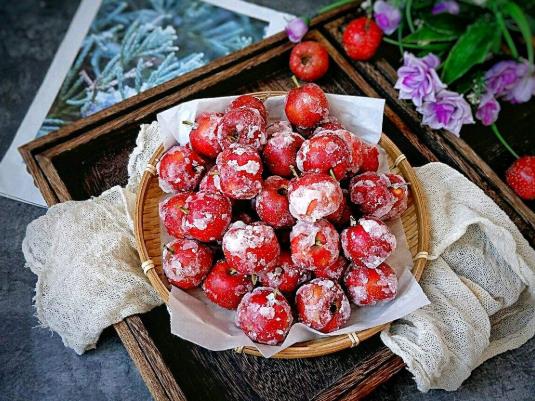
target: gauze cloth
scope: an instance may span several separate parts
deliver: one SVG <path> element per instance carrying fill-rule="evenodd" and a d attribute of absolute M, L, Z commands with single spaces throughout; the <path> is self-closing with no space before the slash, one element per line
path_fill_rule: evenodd
<path fill-rule="evenodd" d="M 505 213 L 476 186 L 456 171 L 441 163 L 432 163 L 416 169 L 430 207 L 431 235 L 430 260 L 419 282 L 432 303 L 390 325 L 390 330 L 381 333 L 381 338 L 392 351 L 403 358 L 422 392 L 436 387 L 451 390 L 457 389 L 476 367 L 492 356 L 520 346 L 533 336 L 535 328 L 534 285 L 535 253 Z M 60 334 L 65 345 L 80 353 L 94 347 L 102 330 L 132 314 L 145 312 L 160 304 L 160 300 L 141 270 L 135 243 L 132 218 L 136 191 L 147 162 L 159 144 L 158 123 L 142 126 L 128 166 L 129 180 L 126 188 L 114 187 L 99 196 L 85 201 L 67 202 L 52 206 L 47 213 L 30 224 L 22 247 L 27 265 L 38 277 L 34 302 L 40 324 Z"/>

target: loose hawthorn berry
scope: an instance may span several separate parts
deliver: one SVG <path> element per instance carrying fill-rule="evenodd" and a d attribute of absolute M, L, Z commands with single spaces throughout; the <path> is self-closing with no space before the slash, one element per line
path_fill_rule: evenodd
<path fill-rule="evenodd" d="M 523 156 L 516 160 L 509 168 L 506 172 L 506 180 L 508 185 L 524 200 L 535 200 L 535 156 Z"/>
<path fill-rule="evenodd" d="M 362 213 L 378 219 L 384 219 L 392 209 L 396 202 L 396 197 L 390 192 L 390 180 L 386 175 L 373 172 L 368 172 L 354 176 L 351 180 L 349 186 L 350 194 L 350 198 L 353 203 L 358 206 Z"/>
<path fill-rule="evenodd" d="M 390 173 L 385 174 L 389 181 L 389 190 L 395 199 L 395 202 L 388 214 L 383 218 L 386 220 L 397 218 L 401 216 L 404 213 L 408 206 L 408 185 L 402 176 L 396 174 Z"/>
<path fill-rule="evenodd" d="M 387 225 L 377 219 L 369 217 L 364 217 L 358 220 L 358 224 L 345 229 L 341 234 L 341 243 L 346 257 L 356 264 L 362 265 L 368 268 L 375 268 L 385 261 L 392 253 L 396 247 L 396 237 L 390 231 Z"/>
<path fill-rule="evenodd" d="M 197 116 L 193 128 L 190 132 L 189 136 L 191 148 L 200 155 L 210 159 L 215 159 L 217 155 L 221 150 L 217 137 L 217 132 L 223 113 L 209 112 L 203 112 Z"/>
<path fill-rule="evenodd" d="M 333 174 L 339 181 L 343 178 L 351 166 L 351 156 L 347 145 L 339 136 L 329 133 L 321 133 L 304 141 L 296 156 L 296 162 L 299 169 L 303 172 L 311 172 L 327 174 Z"/>
<path fill-rule="evenodd" d="M 296 297 L 296 304 L 299 321 L 314 329 L 324 333 L 328 333 L 340 329 L 349 319 L 351 312 L 351 308 L 348 300 L 343 290 L 340 285 L 331 280 L 320 278 L 316 278 L 309 283 L 302 286 L 297 290 Z"/>
<path fill-rule="evenodd" d="M 240 274 L 235 270 L 230 267 L 226 261 L 220 259 L 214 266 L 204 281 L 202 287 L 207 297 L 214 303 L 226 309 L 236 309 L 244 295 L 253 289 L 253 284 L 250 277 Z"/>
<path fill-rule="evenodd" d="M 379 302 L 389 301 L 395 298 L 397 291 L 397 286 L 398 282 L 395 271 L 386 263 L 382 263 L 376 268 L 369 268 L 362 266 L 352 265 L 344 277 L 344 283 L 351 301 L 358 306 L 373 305 Z"/>
<path fill-rule="evenodd" d="M 281 131 L 270 137 L 263 149 L 263 157 L 266 165 L 272 174 L 284 177 L 292 177 L 292 168 L 296 168 L 296 156 L 299 149 L 304 142 L 304 138 L 299 134 L 289 131 Z"/>
<path fill-rule="evenodd" d="M 271 345 L 275 345 L 283 342 L 293 323 L 293 319 L 291 307 L 285 297 L 275 289 L 267 287 L 258 287 L 243 297 L 237 309 L 235 324 L 251 339 L 256 342 Z"/>
<path fill-rule="evenodd" d="M 292 124 L 301 128 L 313 128 L 329 114 L 329 103 L 322 89 L 317 84 L 309 83 L 300 87 L 294 88 L 289 91 L 286 99 L 285 112 L 288 119 Z"/>
<path fill-rule="evenodd" d="M 182 229 L 182 222 L 185 215 L 184 211 L 186 200 L 191 194 L 190 192 L 186 192 L 182 193 L 179 193 L 168 198 L 159 204 L 159 212 L 160 218 L 169 235 L 178 238 L 184 238 L 184 233 Z"/>
<path fill-rule="evenodd" d="M 348 265 L 348 261 L 343 256 L 339 256 L 334 263 L 324 268 L 317 269 L 313 272 L 316 278 L 323 278 L 332 280 L 338 282 L 342 277 Z"/>
<path fill-rule="evenodd" d="M 373 145 L 369 145 L 363 142 L 362 153 L 362 160 L 360 168 L 360 172 L 376 172 L 379 167 L 379 152 L 377 147 Z"/>
<path fill-rule="evenodd" d="M 232 267 L 242 274 L 253 274 L 272 267 L 276 265 L 280 252 L 280 246 L 274 231 L 272 227 L 259 222 L 248 225 L 241 221 L 235 221 L 229 228 L 223 237 L 222 246 L 223 252 L 228 263 Z"/>
<path fill-rule="evenodd" d="M 285 133 L 289 133 L 293 132 L 291 124 L 287 121 L 280 120 L 272 123 L 267 126 L 266 132 L 268 139 L 272 137 L 273 135 L 284 132 Z"/>
<path fill-rule="evenodd" d="M 213 166 L 204 176 L 201 181 L 199 185 L 199 191 L 210 192 L 217 192 L 222 193 L 221 189 L 219 173 L 217 167 L 218 166 Z"/>
<path fill-rule="evenodd" d="M 300 177 L 292 179 L 288 186 L 289 209 L 291 214 L 298 219 L 312 222 L 327 216 L 337 211 L 343 200 L 343 193 L 338 181 L 326 174 L 312 173 L 305 173 Z"/>
<path fill-rule="evenodd" d="M 289 181 L 279 176 L 270 176 L 264 182 L 263 187 L 259 194 L 255 199 L 255 205 L 256 211 L 260 219 L 267 224 L 275 228 L 280 228 L 291 227 L 295 222 L 295 218 L 290 214 L 287 193 Z"/>
<path fill-rule="evenodd" d="M 203 242 L 207 242 L 220 240 L 225 232 L 230 223 L 232 212 L 232 208 L 230 200 L 220 193 L 210 192 L 202 192 L 202 191 L 190 195 L 186 201 L 184 210 L 185 214 L 182 225 L 183 232 L 188 236 Z"/>
<path fill-rule="evenodd" d="M 279 257 L 277 265 L 262 271 L 257 275 L 262 286 L 275 288 L 284 293 L 291 293 L 295 291 L 299 284 L 299 282 L 302 277 L 302 269 L 294 264 L 288 251 L 282 251 Z"/>
<path fill-rule="evenodd" d="M 199 286 L 210 270 L 212 266 L 213 256 L 213 252 L 208 246 L 201 244 L 194 240 L 186 239 L 177 239 L 165 246 L 163 252 L 162 261 L 164 273 L 171 284 L 182 289 L 190 289 Z"/>
<path fill-rule="evenodd" d="M 262 187 L 262 174 L 263 170 L 262 161 L 255 149 L 249 146 L 238 145 L 234 145 L 229 148 L 223 150 L 217 157 L 217 166 L 219 173 L 221 190 L 226 195 L 234 199 L 250 199 L 255 197 L 260 191 Z"/>
<path fill-rule="evenodd" d="M 218 139 L 219 143 L 224 150 L 234 144 L 249 145 L 259 150 L 266 142 L 267 138 L 266 133 L 266 123 L 259 112 L 255 109 L 247 107 L 242 107 L 235 109 L 231 109 L 223 116 L 218 129 Z"/>
<path fill-rule="evenodd" d="M 295 76 L 301 80 L 306 81 L 314 81 L 319 79 L 325 75 L 329 67 L 329 56 L 327 50 L 320 43 L 313 41 L 304 41 L 294 46 L 290 55 L 290 69 Z"/>
<path fill-rule="evenodd" d="M 263 102 L 259 99 L 253 96 L 249 95 L 243 95 L 239 96 L 231 102 L 227 109 L 227 112 L 231 110 L 246 107 L 250 108 L 255 109 L 259 112 L 264 121 L 267 121 L 267 111 Z"/>
<path fill-rule="evenodd" d="M 324 269 L 331 265 L 337 260 L 340 251 L 339 244 L 339 235 L 333 225 L 326 220 L 320 220 L 313 223 L 300 221 L 293 227 L 290 236 L 292 261 L 298 266 L 313 271 Z"/>
<path fill-rule="evenodd" d="M 365 17 L 360 17 L 353 20 L 348 24 L 343 33 L 342 42 L 344 49 L 349 57 L 354 60 L 361 61 L 366 61 L 372 58 L 376 52 L 382 40 L 383 32 L 371 18 Z"/>
<path fill-rule="evenodd" d="M 168 193 L 177 192 L 191 191 L 195 189 L 199 182 L 205 169 L 205 161 L 193 151 L 187 147 L 177 145 L 169 149 L 162 157 L 157 164 L 157 168 L 160 186 L 163 191 Z"/>
<path fill-rule="evenodd" d="M 343 189 L 344 197 L 343 195 L 342 201 L 340 205 L 337 210 L 326 217 L 327 220 L 337 227 L 341 227 L 346 226 L 349 222 L 352 214 L 352 210 L 348 204 L 347 199 L 346 190 Z"/>

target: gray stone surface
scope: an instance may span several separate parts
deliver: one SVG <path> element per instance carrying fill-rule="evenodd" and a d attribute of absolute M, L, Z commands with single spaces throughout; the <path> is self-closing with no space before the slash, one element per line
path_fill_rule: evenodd
<path fill-rule="evenodd" d="M 149 400 L 150 396 L 136 368 L 113 331 L 109 330 L 104 333 L 97 349 L 80 356 L 64 347 L 59 336 L 38 327 L 31 304 L 36 277 L 25 268 L 20 246 L 28 223 L 44 213 L 43 209 L 0 198 L 0 222 L 2 231 L 0 245 L 0 401 L 105 400 Z M 77 2 L 68 0 L 26 0 L 4 1 L 0 5 L 0 155 L 5 152 L 39 86 L 77 6 Z M 408 372 L 401 373 L 369 398 L 375 400 L 535 400 L 535 339 L 520 348 L 497 357 L 477 369 L 458 392 L 433 391 L 425 395 L 418 392 Z M 329 1 L 293 2 L 289 0 L 271 1 L 263 0 L 256 3 L 276 7 L 295 14 L 306 13 L 314 5 L 325 4 Z"/>

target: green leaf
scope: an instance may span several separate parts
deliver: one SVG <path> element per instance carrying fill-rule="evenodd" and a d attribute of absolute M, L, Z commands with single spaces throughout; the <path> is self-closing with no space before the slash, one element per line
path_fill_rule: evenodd
<path fill-rule="evenodd" d="M 454 33 L 450 33 L 446 34 L 437 32 L 424 25 L 415 32 L 410 34 L 403 39 L 403 43 L 415 43 L 421 45 L 426 45 L 435 42 L 446 42 L 454 40 L 459 37 Z"/>
<path fill-rule="evenodd" d="M 529 63 L 533 65 L 534 59 L 531 30 L 529 24 L 529 23 L 522 9 L 518 5 L 511 1 L 508 1 L 503 4 L 502 9 L 503 13 L 513 19 L 516 24 L 520 30 L 526 43 L 527 49 L 527 55 Z"/>
<path fill-rule="evenodd" d="M 482 17 L 468 27 L 466 31 L 457 41 L 450 52 L 444 64 L 443 71 L 443 80 L 446 84 L 450 84 L 462 76 L 474 66 L 485 61 L 491 50 L 495 45 L 496 41 L 500 39 L 500 31 L 497 26 L 496 21 L 486 17 Z"/>

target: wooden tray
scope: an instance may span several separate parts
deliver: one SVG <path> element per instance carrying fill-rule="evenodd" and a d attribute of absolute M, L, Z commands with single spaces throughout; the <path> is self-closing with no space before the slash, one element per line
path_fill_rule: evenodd
<path fill-rule="evenodd" d="M 361 399 L 403 368 L 403 362 L 382 345 L 376 337 L 366 341 L 365 345 L 320 358 L 292 360 L 267 360 L 230 352 L 212 353 L 176 338 L 168 332 L 169 317 L 163 306 L 141 316 L 132 316 L 117 324 L 115 328 L 155 399 L 160 400 L 234 400 L 328 400 Z M 139 124 L 152 121 L 156 113 L 187 99 L 270 90 L 287 90 L 291 88 L 287 59 L 291 45 L 282 33 L 261 42 L 68 126 L 57 132 L 35 140 L 20 149 L 30 171 L 49 205 L 71 199 L 87 199 L 114 185 L 125 185 L 127 177 L 126 164 L 128 155 L 134 146 Z M 531 244 L 535 243 L 535 219 L 529 207 L 516 198 L 486 163 L 464 143 L 448 134 L 436 133 L 422 128 L 404 102 L 398 102 L 392 91 L 392 83 L 378 68 L 389 63 L 382 53 L 373 63 L 352 63 L 345 58 L 332 38 L 338 35 L 345 18 L 355 15 L 351 5 L 313 19 L 310 37 L 324 43 L 333 61 L 330 72 L 318 83 L 328 92 L 386 98 L 384 129 L 414 166 L 440 160 L 461 171 L 486 191 L 514 220 Z M 524 133 L 510 130 L 525 142 L 523 149 L 535 154 L 535 148 L 528 129 Z M 520 120 L 527 127 L 535 123 L 535 117 L 532 113 Z M 482 145 L 486 146 L 487 130 L 476 133 Z M 491 147 L 478 148 L 484 155 Z"/>

